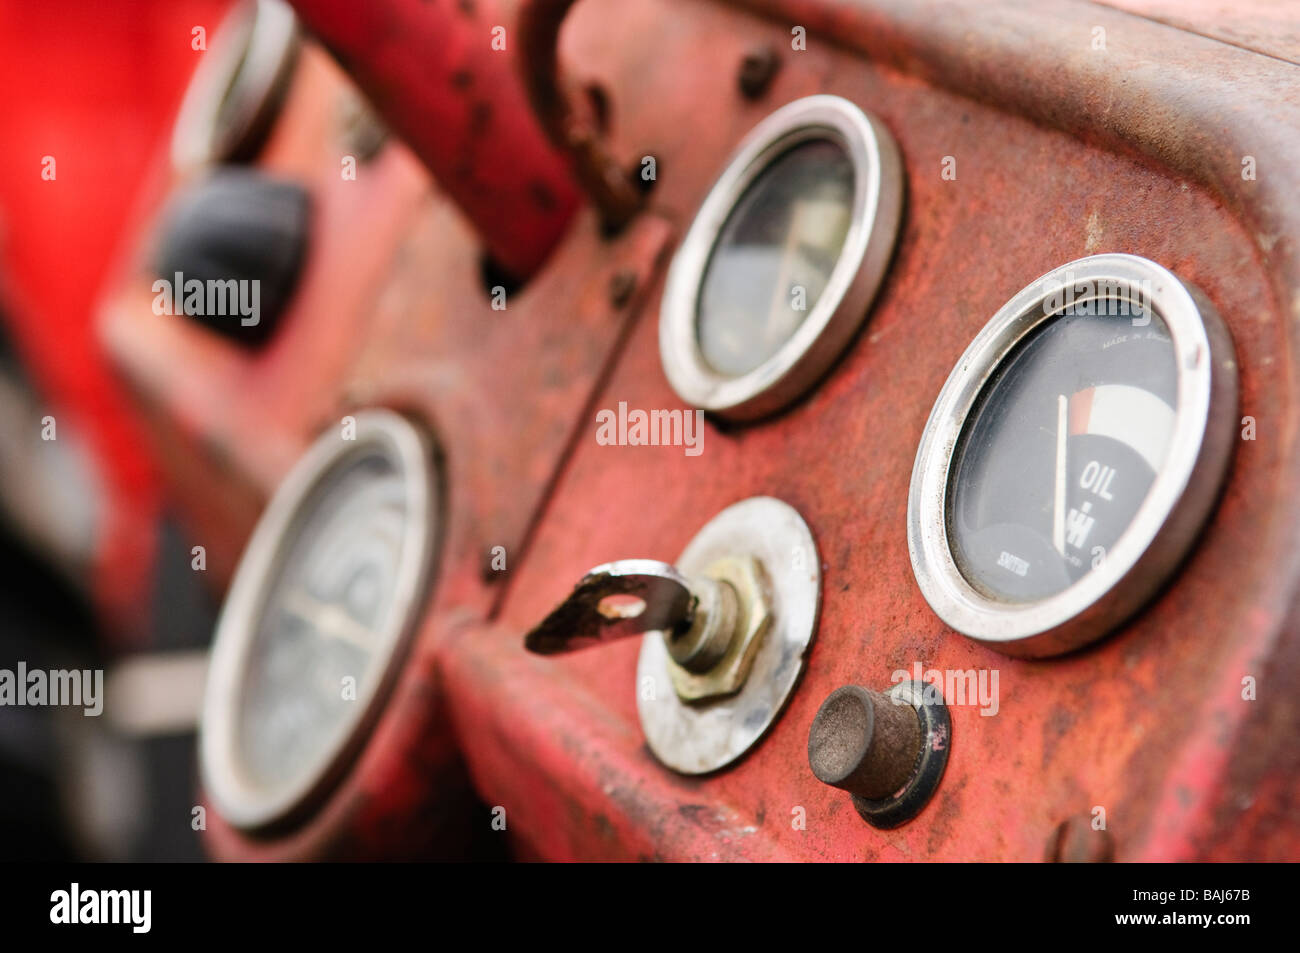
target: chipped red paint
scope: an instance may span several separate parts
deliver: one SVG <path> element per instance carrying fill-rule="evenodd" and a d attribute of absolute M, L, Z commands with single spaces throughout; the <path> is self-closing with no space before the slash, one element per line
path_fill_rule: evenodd
<path fill-rule="evenodd" d="M 494 0 L 428 3 L 424 0 L 291 0 L 304 24 L 332 51 L 385 116 L 432 171 L 446 193 L 458 203 L 501 268 L 521 278 L 532 275 L 562 236 L 580 201 L 566 159 L 551 146 L 528 107 L 511 40 L 512 21 Z"/>
<path fill-rule="evenodd" d="M 261 842 L 209 823 L 209 843 L 220 857 L 361 856 L 438 850 L 441 812 L 461 821 L 464 777 L 486 804 L 505 807 L 514 854 L 539 859 L 910 860 L 1043 859 L 1066 824 L 1103 806 L 1116 859 L 1300 859 L 1296 685 L 1300 683 L 1300 510 L 1295 289 L 1300 288 L 1300 89 L 1293 65 L 1100 6 L 1062 0 L 1037 3 L 753 2 L 750 9 L 702 0 L 594 0 L 573 7 L 559 57 L 577 87 L 597 82 L 608 94 L 610 154 L 656 156 L 660 181 L 625 234 L 604 239 L 591 212 L 583 213 L 504 312 L 492 311 L 478 279 L 476 238 L 446 193 L 425 183 L 402 150 L 377 160 L 364 204 L 322 170 L 338 163 L 324 136 L 291 136 L 265 163 L 308 171 L 327 234 L 285 326 L 279 352 L 234 358 L 186 324 L 158 334 L 146 354 L 115 346 L 164 442 L 179 431 L 195 449 L 173 476 L 198 514 L 248 483 L 247 517 L 313 431 L 353 406 L 388 403 L 427 421 L 440 436 L 448 488 L 441 570 L 411 663 L 366 752 L 323 810 L 297 833 Z M 1105 250 L 1144 254 L 1197 284 L 1216 305 L 1235 338 L 1243 413 L 1256 417 L 1259 439 L 1239 445 L 1221 504 L 1183 570 L 1152 606 L 1107 640 L 1064 659 L 1013 661 L 944 628 L 918 593 L 907 552 L 904 516 L 915 449 L 935 396 L 970 339 L 1002 303 L 1034 277 L 1070 259 Z M 840 93 L 875 113 L 898 139 L 907 172 L 907 203 L 897 254 L 864 331 L 807 399 L 759 425 L 707 429 L 699 458 L 672 447 L 599 447 L 593 435 L 599 407 L 682 407 L 660 368 L 656 329 L 665 255 L 741 136 L 777 105 L 814 92 Z M 803 681 L 771 733 L 737 765 L 704 778 L 679 777 L 657 763 L 644 745 L 634 703 L 636 644 L 627 642 L 555 659 L 524 654 L 521 639 L 592 565 L 623 557 L 674 558 L 700 526 L 730 502 L 761 493 L 792 503 L 812 526 L 824 564 L 822 620 Z M 843 793 L 818 784 L 805 762 L 808 726 L 826 694 L 846 682 L 881 688 L 916 662 L 933 669 L 998 669 L 999 714 L 954 705 L 951 759 L 934 799 L 912 823 L 885 833 L 864 825 Z M 759 100 L 743 98 L 736 77 L 747 52 L 780 49 L 781 66 Z M 382 229 L 358 273 L 336 264 L 359 252 L 343 233 Z M 610 301 L 611 279 L 627 268 L 637 276 L 627 302 Z M 507 547 L 509 576 L 483 575 L 490 546 Z M 286 114 L 286 129 L 320 126 L 306 105 Z M 1107 28 L 1106 57 L 1089 52 L 1091 26 Z M 1269 174 L 1243 181 L 1240 157 L 1250 154 Z M 807 27 L 807 51 L 790 51 L 791 27 Z M 1258 699 L 1242 700 L 1243 676 L 1257 679 Z M 957 157 L 957 181 L 939 177 L 948 155 Z M 230 525 L 232 553 L 247 527 Z M 141 293 L 129 280 L 116 301 Z"/>
<path fill-rule="evenodd" d="M 575 177 L 600 213 L 604 225 L 611 230 L 622 228 L 642 205 L 641 196 L 634 184 L 637 168 L 626 168 L 605 148 L 600 125 L 608 123 L 608 116 L 593 115 L 584 118 L 576 99 L 566 87 L 558 61 L 559 34 L 574 0 L 527 0 L 520 8 L 519 25 L 522 52 L 520 70 L 529 102 L 543 128 L 555 146 L 570 157 Z"/>

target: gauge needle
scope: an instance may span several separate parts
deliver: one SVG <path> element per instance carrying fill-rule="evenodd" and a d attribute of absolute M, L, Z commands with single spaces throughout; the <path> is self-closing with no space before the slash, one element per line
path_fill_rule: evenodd
<path fill-rule="evenodd" d="M 304 590 L 296 589 L 284 595 L 282 605 L 285 610 L 309 623 L 321 633 L 367 650 L 371 649 L 372 635 L 367 628 L 356 621 L 344 610 L 338 606 L 317 600 Z"/>
<path fill-rule="evenodd" d="M 1066 456 L 1068 413 L 1068 398 L 1064 395 L 1058 395 L 1054 495 L 1053 546 L 1063 557 L 1065 553 L 1065 511 L 1066 489 Z"/>

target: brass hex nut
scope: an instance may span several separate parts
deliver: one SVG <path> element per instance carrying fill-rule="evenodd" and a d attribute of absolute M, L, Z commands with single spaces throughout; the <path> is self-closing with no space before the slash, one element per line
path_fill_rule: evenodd
<path fill-rule="evenodd" d="M 735 631 L 726 652 L 714 666 L 704 672 L 693 673 L 670 659 L 667 666 L 677 694 L 684 701 L 697 702 L 733 694 L 743 686 L 752 668 L 757 651 L 772 622 L 772 610 L 770 592 L 763 569 L 756 559 L 749 556 L 728 556 L 715 561 L 703 572 L 706 577 L 731 587 L 737 598 Z"/>

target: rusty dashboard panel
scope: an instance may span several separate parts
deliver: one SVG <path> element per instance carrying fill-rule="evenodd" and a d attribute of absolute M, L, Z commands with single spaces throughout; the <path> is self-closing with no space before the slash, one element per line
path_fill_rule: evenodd
<path fill-rule="evenodd" d="M 215 860 L 510 859 L 554 861 L 1300 861 L 1300 482 L 1300 170 L 1300 15 L 1264 4 L 854 0 L 521 0 L 510 2 L 263 0 L 236 6 L 225 29 L 233 72 L 194 82 L 97 303 L 96 331 L 148 435 L 148 451 L 187 537 L 207 552 L 205 586 L 224 602 L 209 655 L 196 744 L 202 849 Z M 212 278 L 261 289 L 257 303 L 233 313 L 212 306 Z"/>
<path fill-rule="evenodd" d="M 700 456 L 658 448 L 578 444 L 494 628 L 445 649 L 458 731 L 480 784 L 536 823 L 536 855 L 713 859 L 1053 859 L 1077 821 L 1104 806 L 1108 832 L 1092 852 L 1128 860 L 1294 856 L 1293 749 L 1275 733 L 1297 716 L 1285 690 L 1269 704 L 1242 701 L 1244 677 L 1288 683 L 1294 674 L 1293 595 L 1282 580 L 1293 563 L 1290 391 L 1292 272 L 1288 186 L 1242 178 L 1242 157 L 1275 145 L 1274 162 L 1285 165 L 1288 103 L 1248 120 L 1237 105 L 1245 76 L 1271 87 L 1292 68 L 1127 17 L 1065 4 L 1033 15 L 1017 5 L 961 7 L 762 5 L 759 14 L 686 3 L 672 13 L 647 6 L 637 34 L 671 23 L 693 25 L 661 32 L 654 59 L 623 68 L 642 81 L 611 86 L 621 111 L 648 121 L 624 138 L 654 144 L 666 174 L 654 202 L 687 220 L 733 142 L 765 109 L 755 105 L 715 143 L 670 121 L 687 103 L 735 100 L 734 77 L 718 72 L 710 87 L 645 81 L 646 72 L 706 57 L 740 63 L 752 48 L 783 48 L 792 22 L 837 38 L 809 55 L 785 53 L 763 103 L 830 92 L 869 107 L 897 136 L 907 172 L 907 208 L 890 273 L 860 338 L 811 396 L 776 419 L 743 428 L 706 427 Z M 938 388 L 979 328 L 1020 285 L 1058 264 L 1116 249 L 1160 261 L 1201 287 L 1220 308 L 1237 348 L 1243 418 L 1275 407 L 1273 440 L 1240 443 L 1217 511 L 1178 577 L 1150 608 L 1100 645 L 1056 661 L 1016 661 L 962 639 L 938 621 L 917 589 L 906 545 L 907 494 L 916 446 Z M 823 614 L 804 680 L 769 737 L 739 765 L 700 781 L 666 773 L 638 738 L 633 693 L 636 652 L 617 645 L 549 664 L 516 655 L 517 632 L 534 624 L 587 567 L 625 554 L 673 558 L 696 526 L 735 499 L 763 492 L 792 503 L 815 529 L 824 575 Z M 952 707 L 952 755 L 933 804 L 910 826 L 884 836 L 865 828 L 843 796 L 811 778 L 805 754 L 809 725 L 827 693 L 843 683 L 888 687 L 892 673 L 915 668 L 999 678 L 1000 703 Z M 653 312 L 638 327 L 596 406 L 650 408 L 678 405 L 659 368 Z M 1107 60 L 1089 50 L 1093 23 L 1107 28 Z M 516 719 L 506 699 L 530 697 L 530 718 Z M 946 156 L 957 160 L 954 179 L 941 175 Z M 574 57 L 587 64 L 600 55 L 594 45 Z"/>

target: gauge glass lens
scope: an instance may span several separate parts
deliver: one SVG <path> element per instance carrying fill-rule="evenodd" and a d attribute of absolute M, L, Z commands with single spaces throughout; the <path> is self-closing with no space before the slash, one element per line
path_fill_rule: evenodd
<path fill-rule="evenodd" d="M 1058 594 L 1098 567 L 1134 520 L 1164 462 L 1175 429 L 1178 370 L 1168 330 L 1157 315 L 1133 315 L 1121 300 L 1104 300 L 1052 318 L 1026 337 L 996 369 L 969 415 L 953 459 L 949 487 L 949 540 L 956 565 L 968 582 L 987 596 L 1011 602 L 1032 602 Z"/>
<path fill-rule="evenodd" d="M 322 480 L 299 515 L 293 534 L 274 572 L 248 654 L 235 736 L 236 761 L 249 782 L 266 792 L 288 788 L 322 770 L 359 719 L 393 648 L 382 635 L 394 612 L 394 584 L 408 539 L 406 491 L 402 474 L 394 462 L 378 452 L 368 452 L 346 459 Z"/>
<path fill-rule="evenodd" d="M 814 139 L 793 147 L 773 160 L 745 190 L 723 225 L 707 262 L 697 304 L 697 338 L 704 361 L 719 374 L 738 377 L 755 369 L 776 354 L 793 335 L 824 292 L 843 248 L 852 220 L 855 169 L 843 146 L 829 139 Z"/>

